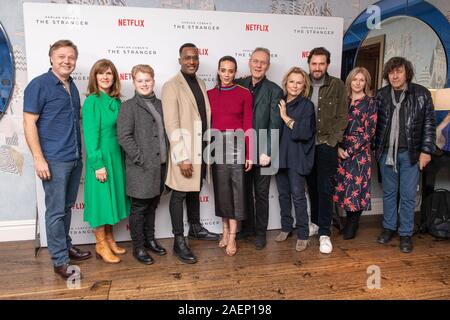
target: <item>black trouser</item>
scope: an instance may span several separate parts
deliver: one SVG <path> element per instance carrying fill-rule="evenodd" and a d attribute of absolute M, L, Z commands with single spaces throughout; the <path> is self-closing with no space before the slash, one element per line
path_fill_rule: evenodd
<path fill-rule="evenodd" d="M 309 193 L 311 208 L 311 222 L 319 226 L 319 236 L 325 235 L 330 237 L 331 233 L 331 226 L 333 210 L 333 202 L 332 198 L 334 193 L 334 179 L 337 169 L 338 158 L 336 148 L 328 146 L 327 144 L 316 145 L 315 153 L 315 157 L 313 169 L 306 179 Z"/>
<path fill-rule="evenodd" d="M 242 231 L 245 233 L 256 233 L 256 236 L 265 237 L 268 225 L 269 215 L 269 192 L 271 177 L 271 175 L 261 175 L 261 166 L 254 165 L 250 171 L 245 173 L 246 210 L 246 219 L 242 223 Z"/>
<path fill-rule="evenodd" d="M 155 212 L 160 200 L 160 195 L 157 196 L 152 198 L 142 199 L 131 197 L 131 206 L 129 219 L 130 231 L 130 235 L 132 239 L 133 245 L 135 248 L 139 247 L 143 247 L 145 240 L 154 240 Z M 166 164 L 162 164 L 161 167 L 160 194 L 164 189 L 164 184 L 166 168 Z"/>
<path fill-rule="evenodd" d="M 133 247 L 138 248 L 143 248 L 145 240 L 154 240 L 155 212 L 160 200 L 160 196 L 156 196 L 156 197 L 148 199 L 131 198 L 131 209 L 129 218 L 130 232 L 131 238 L 133 243 Z"/>
<path fill-rule="evenodd" d="M 191 224 L 200 224 L 200 205 L 199 196 L 200 192 L 184 192 L 173 190 L 171 196 L 169 205 L 169 209 L 171 218 L 172 227 L 172 231 L 174 235 L 184 235 L 183 207 L 183 203 L 186 199 L 186 203 L 188 222 Z"/>

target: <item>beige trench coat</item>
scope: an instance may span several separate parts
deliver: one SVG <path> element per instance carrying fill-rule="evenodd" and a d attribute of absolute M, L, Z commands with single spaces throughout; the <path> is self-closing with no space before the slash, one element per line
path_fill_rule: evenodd
<path fill-rule="evenodd" d="M 162 106 L 163 110 L 165 127 L 170 144 L 166 183 L 167 186 L 174 190 L 185 192 L 189 192 L 200 191 L 201 181 L 200 177 L 201 173 L 201 163 L 203 155 L 202 144 L 203 139 L 201 118 L 198 109 L 195 98 L 188 84 L 181 73 L 179 71 L 176 76 L 171 79 L 164 84 L 162 90 Z M 207 119 L 207 129 L 210 129 L 211 117 L 211 112 L 205 84 L 202 80 L 196 77 L 204 96 Z M 193 166 L 193 175 L 189 179 L 183 176 L 179 167 L 177 164 L 185 160 L 189 160 Z M 209 181 L 209 165 L 207 171 L 207 181 Z"/>

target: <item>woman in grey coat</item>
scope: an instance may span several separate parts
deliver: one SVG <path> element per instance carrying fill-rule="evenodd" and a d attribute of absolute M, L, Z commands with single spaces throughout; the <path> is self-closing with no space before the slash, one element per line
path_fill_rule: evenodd
<path fill-rule="evenodd" d="M 166 171 L 167 147 L 167 139 L 164 129 L 163 114 L 161 102 L 155 95 L 153 91 L 154 85 L 154 70 L 148 65 L 135 65 L 131 71 L 135 90 L 135 96 L 123 103 L 118 118 L 117 124 L 118 140 L 125 153 L 126 183 L 126 194 L 131 197 L 131 209 L 129 218 L 130 232 L 133 244 L 133 255 L 140 263 L 151 264 L 155 261 L 147 252 L 146 248 L 160 255 L 166 254 L 166 250 L 157 242 L 154 236 L 155 212 L 160 200 L 160 196 L 163 191 Z"/>

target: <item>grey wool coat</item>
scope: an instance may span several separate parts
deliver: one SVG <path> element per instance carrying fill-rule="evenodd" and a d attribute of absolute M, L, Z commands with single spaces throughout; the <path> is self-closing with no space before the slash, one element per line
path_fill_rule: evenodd
<path fill-rule="evenodd" d="M 166 172 L 161 172 L 160 142 L 157 123 L 154 118 L 144 100 L 140 96 L 136 95 L 122 104 L 117 121 L 117 129 L 118 141 L 125 152 L 126 184 L 126 192 L 128 196 L 141 199 L 147 199 L 155 197 L 162 193 L 161 186 L 161 177 L 165 181 Z M 164 122 L 162 107 L 160 99 L 155 99 L 154 106 Z M 169 142 L 165 133 L 166 146 Z"/>

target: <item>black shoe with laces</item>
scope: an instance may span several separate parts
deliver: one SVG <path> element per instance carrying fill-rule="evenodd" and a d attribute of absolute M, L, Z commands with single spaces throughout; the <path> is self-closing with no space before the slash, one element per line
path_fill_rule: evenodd
<path fill-rule="evenodd" d="M 412 252 L 413 248 L 411 236 L 400 236 L 400 251 L 404 253 L 408 253 Z"/>
<path fill-rule="evenodd" d="M 383 229 L 382 233 L 379 236 L 377 240 L 378 243 L 382 244 L 386 244 L 391 241 L 392 237 L 395 235 L 396 231 L 387 229 Z"/>
<path fill-rule="evenodd" d="M 189 239 L 204 240 L 213 241 L 217 241 L 220 239 L 220 235 L 209 231 L 200 224 L 191 224 L 189 229 L 188 236 Z"/>
<path fill-rule="evenodd" d="M 164 255 L 166 254 L 166 250 L 154 239 L 150 239 L 152 240 L 146 240 L 144 244 L 144 247 L 151 250 L 152 251 L 159 255 Z"/>
<path fill-rule="evenodd" d="M 150 256 L 144 248 L 134 248 L 133 251 L 133 255 L 136 260 L 141 263 L 148 265 L 153 264 L 154 262 L 153 258 Z"/>
<path fill-rule="evenodd" d="M 185 239 L 183 235 L 175 235 L 173 250 L 175 254 L 179 259 L 181 261 L 185 263 L 192 264 L 197 262 L 197 258 L 196 257 L 192 252 L 187 244 Z"/>
<path fill-rule="evenodd" d="M 251 237 L 255 237 L 255 232 L 253 232 L 245 230 L 242 230 L 236 234 L 236 240 L 245 240 Z"/>
<path fill-rule="evenodd" d="M 265 248 L 267 242 L 266 241 L 266 237 L 264 236 L 257 236 L 256 239 L 255 243 L 255 247 L 257 250 L 261 250 Z"/>

